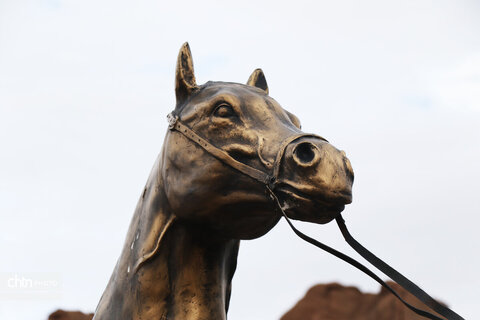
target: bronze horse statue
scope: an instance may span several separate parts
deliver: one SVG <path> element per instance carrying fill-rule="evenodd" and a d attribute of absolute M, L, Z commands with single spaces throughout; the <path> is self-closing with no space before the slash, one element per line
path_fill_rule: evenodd
<path fill-rule="evenodd" d="M 177 61 L 175 87 L 176 107 L 170 117 L 170 126 L 165 138 L 163 148 L 153 167 L 134 214 L 121 255 L 95 313 L 94 320 L 143 319 L 226 319 L 240 240 L 260 237 L 274 227 L 281 217 L 270 193 L 275 194 L 275 199 L 288 216 L 295 219 L 317 223 L 327 223 L 336 217 L 352 199 L 353 170 L 345 155 L 319 136 L 302 133 L 298 118 L 285 110 L 270 96 L 263 72 L 259 69 L 254 71 L 246 85 L 226 82 L 208 82 L 202 85 L 196 84 L 190 48 L 186 42 L 181 48 Z"/>

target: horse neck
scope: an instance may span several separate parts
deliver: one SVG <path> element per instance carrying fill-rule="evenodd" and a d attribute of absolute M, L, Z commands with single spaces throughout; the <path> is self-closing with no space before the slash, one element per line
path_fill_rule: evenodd
<path fill-rule="evenodd" d="M 167 237 L 169 250 L 166 257 L 170 282 L 171 297 L 169 314 L 172 319 L 226 319 L 231 289 L 231 282 L 236 266 L 239 241 L 220 239 L 198 226 L 178 223 L 172 227 L 171 237 Z"/>
<path fill-rule="evenodd" d="M 129 229 L 122 254 L 96 312 L 95 319 L 121 319 L 125 318 L 158 319 L 226 319 L 231 289 L 231 281 L 235 270 L 239 244 L 239 240 L 223 239 L 203 226 L 191 224 L 180 220 L 170 211 L 163 187 L 163 179 L 159 173 L 162 164 L 157 160 L 138 205 Z"/>

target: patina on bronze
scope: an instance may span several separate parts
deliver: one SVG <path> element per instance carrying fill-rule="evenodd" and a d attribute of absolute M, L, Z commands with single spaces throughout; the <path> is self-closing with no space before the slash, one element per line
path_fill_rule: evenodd
<path fill-rule="evenodd" d="M 281 217 L 268 191 L 274 189 L 279 205 L 290 218 L 317 223 L 327 223 L 336 217 L 351 200 L 353 173 L 350 163 L 343 152 L 338 150 L 321 137 L 302 133 L 298 119 L 284 109 L 268 95 L 268 86 L 261 69 L 254 70 L 246 85 L 226 82 L 208 82 L 203 85 L 196 85 L 191 54 L 188 44 L 184 44 L 178 56 L 175 86 L 177 104 L 170 117 L 170 128 L 166 135 L 162 151 L 155 163 L 137 207 L 128 232 L 122 253 L 95 313 L 95 319 L 226 319 L 233 277 L 240 240 L 260 237 L 272 229 Z"/>

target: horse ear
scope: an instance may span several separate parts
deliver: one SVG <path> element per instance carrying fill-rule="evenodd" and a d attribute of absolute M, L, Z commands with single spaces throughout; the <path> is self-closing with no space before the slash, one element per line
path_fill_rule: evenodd
<path fill-rule="evenodd" d="M 268 95 L 269 91 L 267 83 L 265 76 L 263 72 L 260 68 L 258 68 L 251 74 L 247 82 L 247 85 L 254 86 L 263 90 L 264 90 Z"/>
<path fill-rule="evenodd" d="M 182 46 L 179 52 L 176 69 L 175 89 L 177 102 L 177 106 L 184 102 L 193 91 L 197 88 L 196 81 L 194 73 L 193 62 L 192 56 L 188 42 L 185 42 Z"/>

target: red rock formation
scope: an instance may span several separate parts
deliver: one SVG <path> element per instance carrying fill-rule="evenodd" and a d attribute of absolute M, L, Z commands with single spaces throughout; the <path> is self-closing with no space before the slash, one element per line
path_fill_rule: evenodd
<path fill-rule="evenodd" d="M 407 308 L 390 293 L 386 289 L 382 289 L 378 294 L 363 293 L 355 287 L 347 287 L 334 283 L 333 284 L 317 285 L 308 290 L 307 294 L 289 311 L 280 320 L 423 320 L 424 318 L 417 315 L 412 311 Z M 395 283 L 387 283 L 396 290 L 402 298 L 416 307 L 433 312 Z"/>
<path fill-rule="evenodd" d="M 90 320 L 92 319 L 94 314 L 93 313 L 87 314 L 77 311 L 67 311 L 61 310 L 59 309 L 51 314 L 48 318 L 48 320 Z"/>
<path fill-rule="evenodd" d="M 335 283 L 317 285 L 308 290 L 305 296 L 289 311 L 280 320 L 424 320 L 425 318 L 419 316 L 408 309 L 389 292 L 382 288 L 378 294 L 363 293 L 355 287 L 347 287 Z M 81 312 L 70 312 L 61 310 L 57 310 L 49 316 L 48 320 L 91 320 L 94 314 L 85 314 Z M 396 284 L 389 282 L 388 284 L 396 290 L 402 298 L 416 307 L 432 312 L 403 289 Z"/>

